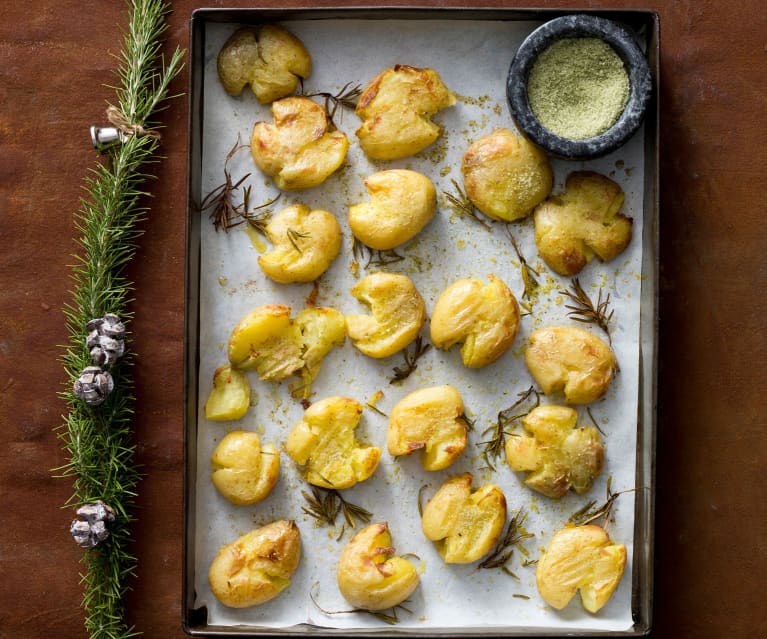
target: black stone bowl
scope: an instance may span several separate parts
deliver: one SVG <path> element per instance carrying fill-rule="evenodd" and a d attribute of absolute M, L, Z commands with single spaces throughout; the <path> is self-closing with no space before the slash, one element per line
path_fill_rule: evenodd
<path fill-rule="evenodd" d="M 549 154 L 556 157 L 575 160 L 586 160 L 606 155 L 623 145 L 638 129 L 643 119 L 652 92 L 652 82 L 646 57 L 630 32 L 614 21 L 591 15 L 575 14 L 555 18 L 545 23 L 532 32 L 523 42 L 512 61 L 507 78 L 507 95 L 512 116 L 517 126 L 526 137 Z M 533 113 L 528 100 L 527 81 L 529 73 L 539 54 L 560 38 L 597 37 L 610 45 L 622 60 L 629 77 L 629 96 L 623 112 L 612 126 L 597 136 L 576 140 L 558 136 L 542 126 Z"/>

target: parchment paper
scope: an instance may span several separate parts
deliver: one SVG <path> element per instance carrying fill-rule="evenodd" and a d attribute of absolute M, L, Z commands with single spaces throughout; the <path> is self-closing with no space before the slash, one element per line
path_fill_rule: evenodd
<path fill-rule="evenodd" d="M 604 501 L 608 476 L 614 491 L 634 488 L 638 389 L 638 331 L 641 276 L 643 181 L 643 134 L 642 130 L 623 148 L 606 158 L 586 163 L 554 161 L 556 192 L 561 191 L 568 172 L 588 168 L 612 177 L 625 191 L 624 213 L 634 219 L 633 241 L 625 253 L 606 265 L 595 260 L 579 275 L 582 284 L 595 300 L 599 286 L 608 292 L 615 312 L 612 339 L 621 368 L 605 399 L 590 407 L 604 435 L 607 457 L 605 471 L 588 494 L 551 500 L 528 489 L 499 457 L 494 472 L 486 469 L 480 456 L 483 431 L 533 383 L 522 356 L 529 332 L 542 325 L 575 324 L 567 315 L 561 291 L 570 281 L 551 273 L 537 256 L 531 218 L 511 226 L 526 258 L 541 271 L 542 292 L 532 314 L 523 318 L 514 347 L 496 363 L 476 371 L 463 367 L 457 347 L 448 352 L 431 349 L 419 362 L 417 371 L 400 386 L 388 384 L 392 368 L 402 364 L 401 354 L 384 360 L 369 360 L 348 342 L 327 355 L 314 386 L 314 400 L 341 393 L 367 403 L 378 389 L 385 393 L 378 406 L 385 414 L 411 390 L 449 382 L 458 388 L 476 425 L 465 453 L 452 468 L 431 474 L 422 470 L 419 455 L 394 460 L 385 450 L 386 418 L 367 409 L 356 436 L 384 449 L 380 465 L 372 478 L 343 493 L 349 500 L 374 512 L 374 521 L 388 521 L 398 554 L 414 553 L 422 570 L 421 584 L 399 615 L 397 630 L 561 629 L 626 630 L 632 626 L 631 601 L 634 496 L 631 492 L 619 496 L 610 535 L 627 546 L 629 562 L 621 583 L 609 603 L 596 616 L 583 611 L 577 596 L 563 612 L 548 608 L 536 592 L 534 566 L 522 566 L 519 550 L 507 566 L 519 577 L 518 581 L 499 570 L 444 564 L 419 527 L 418 492 L 425 484 L 424 500 L 430 498 L 447 478 L 467 470 L 473 473 L 475 487 L 492 480 L 503 488 L 511 513 L 522 507 L 528 514 L 526 528 L 536 536 L 524 544 L 534 560 L 571 514 L 590 500 Z M 244 227 L 217 233 L 208 219 L 203 220 L 200 294 L 200 375 L 196 494 L 196 606 L 207 606 L 210 625 L 285 628 L 304 623 L 324 627 L 391 630 L 390 626 L 364 613 L 325 615 L 309 597 L 310 589 L 324 610 L 349 610 L 335 583 L 337 556 L 354 531 L 319 527 L 302 512 L 304 484 L 287 454 L 282 451 L 280 480 L 268 499 L 254 506 L 234 507 L 216 492 L 210 480 L 210 456 L 223 435 L 234 429 L 252 430 L 281 447 L 290 428 L 301 418 L 302 405 L 289 397 L 288 384 L 263 383 L 250 373 L 257 402 L 238 423 L 207 422 L 203 409 L 215 368 L 227 362 L 226 343 L 233 326 L 248 311 L 267 302 L 289 304 L 296 315 L 304 306 L 312 285 L 280 285 L 267 280 L 256 263 L 258 251 Z M 343 251 L 320 282 L 317 305 L 334 307 L 345 313 L 368 312 L 347 291 L 358 279 L 352 272 L 351 236 L 346 219 L 349 205 L 368 199 L 362 179 L 384 168 L 412 168 L 430 177 L 440 193 L 453 190 L 452 178 L 462 184 L 459 161 L 470 142 L 500 126 L 514 128 L 505 100 L 505 77 L 515 49 L 536 24 L 525 22 L 319 20 L 284 23 L 307 45 L 315 66 L 304 90 L 335 92 L 348 82 L 364 85 L 386 67 L 399 63 L 436 69 L 460 100 L 435 118 L 445 129 L 442 139 L 417 156 L 399 161 L 372 163 L 365 158 L 353 135 L 360 122 L 350 110 L 335 118 L 352 143 L 344 168 L 319 188 L 285 194 L 276 209 L 298 201 L 336 214 L 344 233 Z M 472 220 L 457 218 L 441 196 L 437 218 L 413 241 L 400 250 L 407 260 L 384 268 L 411 276 L 431 311 L 439 293 L 458 277 L 498 275 L 521 301 L 523 288 L 519 263 L 500 222 L 489 232 Z M 221 605 L 210 592 L 206 573 L 219 548 L 255 527 L 280 518 L 296 519 L 303 539 L 303 558 L 288 590 L 262 606 L 237 611 Z M 255 121 L 271 121 L 270 107 L 259 105 L 248 88 L 237 98 L 227 96 L 217 79 L 216 54 L 237 25 L 209 24 L 205 56 L 203 168 L 200 198 L 222 182 L 224 159 L 238 138 L 247 143 Z M 278 192 L 243 150 L 228 164 L 234 181 L 250 172 L 251 204 L 263 203 Z M 590 422 L 583 407 L 579 408 L 579 424 Z M 377 270 L 360 268 L 359 276 Z M 422 333 L 428 342 L 428 322 Z"/>

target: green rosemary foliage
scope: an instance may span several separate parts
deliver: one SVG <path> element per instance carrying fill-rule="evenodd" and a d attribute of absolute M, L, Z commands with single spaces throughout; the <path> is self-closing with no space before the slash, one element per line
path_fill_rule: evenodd
<path fill-rule="evenodd" d="M 127 326 L 132 315 L 128 307 L 134 287 L 123 271 L 134 256 L 142 230 L 138 227 L 148 212 L 142 199 L 149 195 L 142 186 L 149 177 L 143 166 L 151 161 L 159 143 L 157 134 L 147 133 L 156 124 L 149 120 L 164 107 L 170 82 L 182 69 L 184 52 L 177 49 L 166 65 L 161 50 L 168 6 L 161 0 L 133 0 L 116 73 L 120 85 L 115 88 L 119 112 L 132 127 L 122 144 L 110 148 L 105 162 L 100 162 L 84 180 L 85 196 L 75 217 L 79 248 L 72 270 L 71 300 L 63 309 L 70 341 L 61 358 L 66 374 L 66 390 L 61 393 L 69 408 L 58 434 L 69 461 L 53 472 L 72 481 L 74 491 L 66 506 L 75 507 L 100 499 L 115 509 L 117 519 L 108 538 L 83 556 L 85 627 L 92 638 L 124 639 L 140 634 L 124 620 L 124 602 L 137 561 L 130 551 L 132 511 L 140 476 L 135 463 L 131 427 L 134 399 L 129 354 L 111 369 L 116 388 L 102 405 L 92 408 L 77 399 L 71 389 L 76 378 L 91 361 L 85 344 L 87 321 L 115 312 Z"/>

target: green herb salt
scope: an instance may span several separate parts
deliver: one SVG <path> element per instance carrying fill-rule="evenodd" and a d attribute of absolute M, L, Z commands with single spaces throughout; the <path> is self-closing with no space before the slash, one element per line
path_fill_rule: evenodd
<path fill-rule="evenodd" d="M 619 117 L 625 107 L 629 93 L 629 78 L 621 59 L 610 45 L 598 38 L 568 38 L 557 41 L 548 47 L 538 56 L 529 74 L 527 85 L 529 103 L 534 115 L 545 128 L 560 137 L 577 140 L 596 136 L 608 129 Z"/>

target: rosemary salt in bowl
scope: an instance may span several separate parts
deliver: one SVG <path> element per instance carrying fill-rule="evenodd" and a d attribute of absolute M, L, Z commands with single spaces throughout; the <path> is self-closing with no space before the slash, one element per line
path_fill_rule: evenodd
<path fill-rule="evenodd" d="M 507 79 L 507 95 L 512 116 L 520 131 L 535 144 L 553 156 L 566 159 L 585 160 L 603 156 L 619 148 L 637 131 L 643 119 L 652 92 L 652 83 L 646 57 L 632 34 L 617 22 L 593 15 L 575 14 L 555 18 L 541 25 L 525 39 L 512 60 Z"/>

